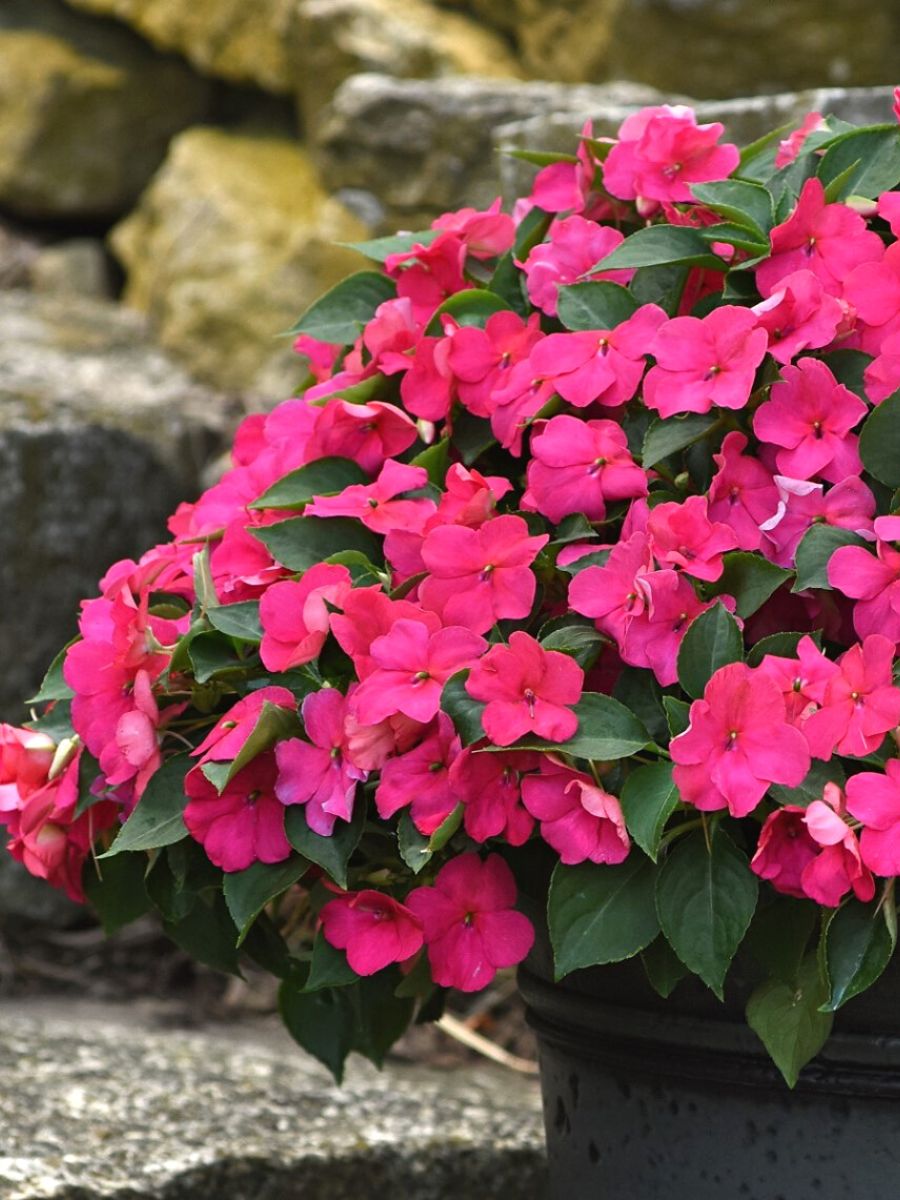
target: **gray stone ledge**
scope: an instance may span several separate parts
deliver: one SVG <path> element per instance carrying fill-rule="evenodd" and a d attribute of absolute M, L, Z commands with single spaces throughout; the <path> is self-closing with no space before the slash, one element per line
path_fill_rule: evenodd
<path fill-rule="evenodd" d="M 137 1011 L 57 1001 L 46 1007 L 0 1002 L 0 1195 L 6 1200 L 356 1200 L 392 1195 L 405 1200 L 446 1200 L 478 1196 L 479 1200 L 542 1200 L 545 1174 L 537 1084 L 511 1074 L 480 1067 L 449 1071 L 392 1064 L 380 1074 L 363 1062 L 354 1062 L 344 1088 L 334 1086 L 326 1072 L 275 1028 L 260 1036 L 237 1025 L 209 1033 L 150 1031 Z"/>

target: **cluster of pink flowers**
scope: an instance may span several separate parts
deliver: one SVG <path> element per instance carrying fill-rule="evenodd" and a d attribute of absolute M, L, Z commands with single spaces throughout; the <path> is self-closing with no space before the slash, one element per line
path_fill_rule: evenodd
<path fill-rule="evenodd" d="M 816 113 L 772 148 L 767 171 L 742 176 L 738 149 L 686 107 L 661 105 L 629 116 L 612 142 L 584 132 L 576 154 L 545 165 L 513 212 L 463 210 L 438 218 L 428 231 L 370 245 L 381 271 L 354 276 L 298 323 L 309 386 L 274 409 L 245 419 L 235 437 L 231 470 L 170 520 L 172 540 L 110 570 L 83 611 L 52 696 L 52 720 L 70 703 L 72 739 L 59 747 L 43 733 L 3 727 L 0 810 L 15 856 L 77 897 L 86 856 L 158 804 L 162 766 L 182 762 L 184 831 L 227 878 L 297 860 L 296 882 L 279 884 L 309 918 L 291 926 L 341 952 L 354 976 L 427 971 L 430 986 L 475 990 L 529 954 L 534 929 L 517 907 L 516 851 L 539 842 L 560 871 L 585 863 L 605 872 L 648 849 L 621 795 L 637 765 L 669 764 L 676 797 L 654 853 L 724 821 L 748 852 L 748 869 L 778 892 L 834 909 L 849 896 L 866 903 L 900 873 L 900 689 L 894 681 L 900 626 L 900 506 L 863 430 L 900 386 L 900 190 L 847 200 L 827 173 L 829 124 Z M 355 280 L 373 298 L 367 320 L 347 317 Z M 316 338 L 322 312 L 347 332 L 342 345 Z M 615 713 L 642 731 L 616 753 Z M 648 233 L 673 237 L 653 259 Z"/>

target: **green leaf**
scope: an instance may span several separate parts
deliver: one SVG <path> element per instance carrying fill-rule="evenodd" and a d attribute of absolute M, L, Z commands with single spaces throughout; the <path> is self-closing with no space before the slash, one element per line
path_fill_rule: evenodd
<path fill-rule="evenodd" d="M 827 762 L 813 760 L 809 771 L 803 781 L 795 787 L 773 784 L 768 792 L 776 802 L 783 805 L 800 805 L 805 807 L 813 801 L 821 799 L 825 785 L 829 782 L 834 782 L 841 786 L 846 782 L 845 771 L 836 757 Z"/>
<path fill-rule="evenodd" d="M 795 658 L 800 640 L 811 634 L 800 632 L 779 632 L 762 638 L 752 646 L 747 655 L 748 666 L 755 667 L 760 665 L 766 655 L 773 655 L 778 657 Z"/>
<path fill-rule="evenodd" d="M 282 739 L 297 735 L 302 732 L 302 726 L 296 712 L 264 700 L 252 730 L 234 759 L 230 763 L 224 777 L 225 784 L 229 783 L 237 774 L 260 754 Z"/>
<path fill-rule="evenodd" d="M 244 669 L 244 663 L 237 657 L 233 643 L 229 637 L 214 631 L 198 633 L 191 641 L 188 648 L 188 653 L 194 678 L 197 683 L 205 683 L 220 673 Z"/>
<path fill-rule="evenodd" d="M 643 445 L 641 460 L 644 469 L 648 469 L 669 456 L 701 439 L 719 420 L 716 414 L 702 414 L 696 413 L 664 420 L 654 419 L 647 431 Z"/>
<path fill-rule="evenodd" d="M 867 401 L 864 378 L 864 371 L 873 360 L 872 356 L 861 351 L 850 349 L 840 349 L 822 356 L 822 360 L 828 367 L 837 380 L 861 399 Z"/>
<path fill-rule="evenodd" d="M 579 161 L 576 155 L 551 151 L 543 151 L 513 148 L 515 149 L 505 149 L 501 152 L 506 156 L 541 167 L 561 162 L 575 164 Z"/>
<path fill-rule="evenodd" d="M 866 470 L 877 479 L 893 488 L 900 487 L 900 392 L 896 392 L 876 406 L 866 420 L 860 433 L 859 452 Z"/>
<path fill-rule="evenodd" d="M 772 194 L 761 184 L 744 180 L 731 179 L 691 185 L 691 192 L 696 200 L 735 223 L 758 235 L 764 243 L 768 241 L 768 234 L 774 223 L 774 204 Z"/>
<path fill-rule="evenodd" d="M 592 267 L 590 271 L 673 265 L 693 265 L 726 271 L 728 264 L 712 252 L 707 243 L 698 231 L 688 226 L 656 225 L 643 228 L 628 237 L 618 247 Z"/>
<path fill-rule="evenodd" d="M 769 248 L 767 239 L 760 241 L 758 233 L 752 233 L 743 226 L 730 223 L 724 223 L 706 227 L 699 230 L 702 239 L 711 247 L 716 243 L 724 243 L 744 250 L 754 257 L 761 257 L 766 255 Z M 714 300 L 713 307 L 718 307 Z"/>
<path fill-rule="evenodd" d="M 206 613 L 209 622 L 214 628 L 231 637 L 256 644 L 262 640 L 263 632 L 260 622 L 258 601 L 245 601 L 210 609 Z"/>
<path fill-rule="evenodd" d="M 354 1030 L 353 1049 L 362 1054 L 380 1069 L 388 1051 L 407 1028 L 415 1011 L 414 999 L 397 995 L 397 989 L 402 980 L 398 969 L 391 967 L 372 976 L 362 978 L 348 993 L 353 1007 L 353 1026 Z"/>
<path fill-rule="evenodd" d="M 485 708 L 485 704 L 472 698 L 465 689 L 465 682 L 469 674 L 468 670 L 459 672 L 450 678 L 443 687 L 441 701 L 441 710 L 450 717 L 464 745 L 469 745 L 480 740 L 485 736 L 482 724 L 482 715 Z"/>
<path fill-rule="evenodd" d="M 663 933 L 682 962 L 705 982 L 720 999 L 728 968 L 749 926 L 757 902 L 758 882 L 745 856 L 719 827 L 713 832 L 709 851 L 702 830 L 687 834 L 675 843 L 659 873 L 656 890 L 657 909 Z"/>
<path fill-rule="evenodd" d="M 755 990 L 748 1001 L 746 1012 L 747 1022 L 761 1040 L 789 1087 L 795 1086 L 801 1070 L 820 1050 L 830 1034 L 833 1017 L 820 1012 L 819 1007 L 826 994 L 819 975 L 815 956 L 811 955 L 804 961 L 797 984 L 790 985 L 776 980 L 769 980 Z"/>
<path fill-rule="evenodd" d="M 558 318 L 567 330 L 575 331 L 611 330 L 632 316 L 638 307 L 638 303 L 625 286 L 608 281 L 591 281 L 559 288 L 558 297 Z"/>
<path fill-rule="evenodd" d="M 709 609 L 699 615 L 690 623 L 679 648 L 677 663 L 679 683 L 692 698 L 702 698 L 707 683 L 716 671 L 725 665 L 743 660 L 743 641 L 740 629 L 735 619 L 719 601 Z"/>
<path fill-rule="evenodd" d="M 78 768 L 78 799 L 74 814 L 76 818 L 105 798 L 102 790 L 99 795 L 93 793 L 92 787 L 102 773 L 97 759 L 85 748 L 82 752 Z"/>
<path fill-rule="evenodd" d="M 672 763 L 660 762 L 640 766 L 628 776 L 621 793 L 621 805 L 629 834 L 647 855 L 656 863 L 660 843 L 666 823 L 681 799 L 672 779 Z"/>
<path fill-rule="evenodd" d="M 87 861 L 84 868 L 83 885 L 86 897 L 97 913 L 107 936 L 146 913 L 152 907 L 144 882 L 148 862 L 145 853 L 136 852 L 122 855 L 110 862 Z"/>
<path fill-rule="evenodd" d="M 430 852 L 434 853 L 444 848 L 462 824 L 465 807 L 462 803 L 457 803 L 454 808 L 434 831 L 428 841 L 428 848 Z"/>
<path fill-rule="evenodd" d="M 440 488 L 444 485 L 448 466 L 450 443 L 446 437 L 427 447 L 410 460 L 410 466 L 424 467 L 428 475 L 429 482 Z"/>
<path fill-rule="evenodd" d="M 376 567 L 365 554 L 358 550 L 348 550 L 335 553 L 322 560 L 326 563 L 346 566 L 349 572 L 354 586 L 364 587 L 376 584 L 381 585 L 387 582 L 387 576 Z"/>
<path fill-rule="evenodd" d="M 855 545 L 863 546 L 867 543 L 852 531 L 823 523 L 813 525 L 802 538 L 796 550 L 795 558 L 797 579 L 791 590 L 796 593 L 811 588 L 831 590 L 827 572 L 827 566 L 834 552 L 842 546 Z"/>
<path fill-rule="evenodd" d="M 663 706 L 661 689 L 652 673 L 645 669 L 624 665 L 620 671 L 612 693 L 615 698 L 638 717 L 647 729 L 653 740 L 661 743 L 667 740 L 669 731 Z"/>
<path fill-rule="evenodd" d="M 74 736 L 74 731 L 71 719 L 71 701 L 65 700 L 53 701 L 46 712 L 35 720 L 26 722 L 25 726 L 30 730 L 47 735 L 57 746 L 64 740 Z"/>
<path fill-rule="evenodd" d="M 305 991 L 311 992 L 327 988 L 344 987 L 355 983 L 359 977 L 348 964 L 345 952 L 331 945 L 325 938 L 321 928 L 317 933 L 314 941 L 309 974 L 305 986 Z"/>
<path fill-rule="evenodd" d="M 249 526 L 248 531 L 266 546 L 277 561 L 291 571 L 304 571 L 338 553 L 354 550 L 360 552 L 375 564 L 384 560 L 379 539 L 357 520 L 342 517 L 324 518 L 300 516 L 264 527 Z"/>
<path fill-rule="evenodd" d="M 188 836 L 182 815 L 186 802 L 184 779 L 188 770 L 194 765 L 188 753 L 182 753 L 166 760 L 151 777 L 145 790 L 131 814 L 120 830 L 111 847 L 100 858 L 105 860 L 126 851 L 142 851 L 170 845 Z"/>
<path fill-rule="evenodd" d="M 284 1024 L 291 1037 L 305 1050 L 326 1066 L 338 1084 L 342 1083 L 345 1061 L 353 1046 L 353 1011 L 345 988 L 329 988 L 305 993 L 294 979 L 288 978 L 283 981 L 279 990 L 279 1011 Z"/>
<path fill-rule="evenodd" d="M 496 440 L 488 420 L 476 417 L 464 410 L 454 419 L 453 426 L 452 441 L 466 466 L 471 466 L 483 453 L 494 445 Z"/>
<path fill-rule="evenodd" d="M 428 863 L 433 856 L 433 852 L 429 847 L 429 838 L 418 831 L 413 822 L 408 809 L 401 813 L 397 826 L 398 847 L 401 858 L 414 874 L 418 874 Z"/>
<path fill-rule="evenodd" d="M 792 577 L 792 572 L 777 566 L 757 554 L 743 551 L 735 551 L 725 555 L 723 574 L 710 588 L 710 595 L 730 595 L 736 600 L 736 614 L 745 620 L 756 612 L 785 581 Z"/>
<path fill-rule="evenodd" d="M 820 909 L 813 903 L 786 896 L 778 896 L 765 907 L 761 907 L 755 915 L 747 936 L 746 946 L 768 974 L 786 984 L 796 983 L 801 965 L 805 958 L 810 939 L 818 923 Z"/>
<path fill-rule="evenodd" d="M 869 988 L 880 977 L 893 955 L 897 938 L 885 918 L 885 912 L 878 899 L 866 905 L 851 898 L 834 915 L 825 932 L 825 956 L 830 992 L 822 1007 L 823 1011 L 834 1012 L 849 1000 Z"/>
<path fill-rule="evenodd" d="M 216 970 L 240 976 L 238 951 L 235 945 L 234 925 L 227 908 L 221 890 L 201 892 L 198 896 L 197 901 L 183 918 L 177 921 L 165 921 L 164 928 L 166 935 L 192 957 Z"/>
<path fill-rule="evenodd" d="M 662 701 L 671 737 L 676 737 L 687 729 L 690 721 L 690 705 L 686 702 L 672 696 L 664 695 Z"/>
<path fill-rule="evenodd" d="M 349 486 L 370 483 L 369 477 L 357 463 L 349 459 L 338 457 L 326 457 L 312 462 L 290 472 L 275 482 L 258 498 L 249 505 L 249 509 L 288 509 L 299 508 L 317 496 L 328 496 L 338 494 Z"/>
<path fill-rule="evenodd" d="M 440 234 L 439 229 L 403 233 L 354 243 L 340 243 L 348 248 L 356 250 L 374 261 L 383 262 L 389 257 L 398 253 L 406 253 L 418 245 L 428 247 Z"/>
<path fill-rule="evenodd" d="M 45 674 L 38 692 L 24 703 L 34 705 L 56 700 L 70 700 L 74 695 L 72 689 L 67 685 L 63 676 L 63 667 L 66 655 L 70 646 L 80 639 L 73 639 L 62 648 L 53 659 Z"/>
<path fill-rule="evenodd" d="M 650 739 L 646 729 L 636 716 L 611 696 L 600 693 L 585 692 L 574 709 L 579 721 L 579 728 L 575 735 L 566 742 L 552 742 L 526 735 L 514 748 L 553 751 L 593 761 L 606 761 L 626 758 L 646 746 Z M 497 750 L 508 749 L 500 747 L 491 747 Z"/>
<path fill-rule="evenodd" d="M 674 265 L 666 267 L 645 267 L 637 269 L 629 284 L 629 289 L 640 304 L 655 303 L 661 306 L 669 316 L 676 316 L 690 270 L 689 266 Z"/>
<path fill-rule="evenodd" d="M 256 862 L 244 870 L 225 874 L 223 888 L 226 905 L 238 932 L 237 946 L 242 944 L 255 920 L 268 903 L 296 882 L 308 868 L 309 863 L 299 855 L 293 855 L 283 862 L 272 864 Z"/>
<path fill-rule="evenodd" d="M 687 969 L 674 953 L 664 936 L 659 936 L 641 954 L 642 963 L 649 982 L 653 988 L 663 999 L 667 999 L 677 985 L 688 973 Z"/>
<path fill-rule="evenodd" d="M 304 334 L 323 342 L 341 345 L 353 343 L 369 320 L 373 317 L 379 305 L 396 296 L 396 285 L 392 279 L 376 271 L 360 271 L 343 280 L 324 294 L 307 309 L 288 332 L 293 335 Z"/>
<path fill-rule="evenodd" d="M 539 639 L 544 649 L 562 652 L 574 658 L 585 671 L 597 658 L 604 639 L 593 625 L 573 623 L 555 629 Z"/>
<path fill-rule="evenodd" d="M 309 828 L 303 806 L 293 805 L 286 808 L 285 827 L 289 843 L 304 857 L 322 868 L 339 887 L 346 889 L 348 863 L 360 840 L 365 822 L 365 806 L 361 798 L 357 798 L 352 821 L 336 820 L 332 835 L 327 837 L 317 834 Z"/>
<path fill-rule="evenodd" d="M 451 315 L 459 325 L 483 328 L 488 318 L 498 312 L 510 310 L 505 300 L 495 292 L 483 289 L 467 289 L 450 296 L 436 309 L 425 330 L 426 336 L 439 336 L 443 335 L 442 315 Z"/>
<path fill-rule="evenodd" d="M 580 968 L 624 960 L 637 954 L 657 936 L 659 927 L 654 901 L 655 867 L 642 855 L 633 850 L 624 862 L 613 866 L 588 862 L 572 867 L 557 864 L 552 874 L 548 903 L 548 920 L 557 980 Z"/>
<path fill-rule="evenodd" d="M 838 196 L 832 196 L 833 201 L 852 195 L 875 199 L 883 192 L 893 189 L 900 181 L 900 129 L 893 123 L 853 130 L 833 140 L 819 162 L 817 174 L 825 187 L 842 175 L 844 181 Z"/>
<path fill-rule="evenodd" d="M 533 247 L 543 240 L 554 216 L 535 206 L 526 215 L 517 227 L 515 244 L 513 249 L 515 259 L 524 263 Z"/>
<path fill-rule="evenodd" d="M 528 316 L 530 308 L 524 288 L 524 273 L 517 267 L 513 252 L 508 252 L 500 258 L 488 286 L 490 290 L 502 298 L 510 308 L 524 318 Z"/>

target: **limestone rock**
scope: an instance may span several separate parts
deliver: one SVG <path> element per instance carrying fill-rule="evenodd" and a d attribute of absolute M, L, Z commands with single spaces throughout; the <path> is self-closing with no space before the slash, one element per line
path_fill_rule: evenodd
<path fill-rule="evenodd" d="M 110 299 L 113 295 L 111 265 L 102 241 L 94 238 L 71 238 L 49 245 L 36 254 L 30 268 L 30 282 L 33 290 L 67 296 L 88 296 L 101 299 Z"/>
<path fill-rule="evenodd" d="M 96 593 L 96 582 L 116 558 L 138 555 L 165 536 L 165 519 L 181 499 L 198 493 L 201 468 L 222 442 L 227 406 L 223 398 L 197 385 L 148 342 L 140 318 L 115 306 L 81 298 L 76 305 L 66 299 L 12 291 L 0 294 L 0 494 L 3 498 L 0 546 L 0 718 L 17 724 L 27 716 L 22 701 L 34 692 L 55 652 L 74 634 L 79 599 Z"/>
<path fill-rule="evenodd" d="M 67 0 L 76 8 L 128 22 L 145 37 L 162 49 L 178 51 L 202 71 L 239 83 L 254 83 L 270 91 L 287 92 L 291 89 L 292 73 L 286 32 L 294 0 L 193 0 Z"/>
<path fill-rule="evenodd" d="M 541 114 L 561 111 L 576 114 L 578 128 L 591 110 L 624 97 L 639 104 L 651 102 L 659 95 L 650 89 L 617 84 L 607 87 L 467 78 L 447 78 L 433 81 L 399 80 L 371 73 L 352 77 L 340 87 L 320 129 L 318 147 L 326 186 L 333 190 L 346 188 L 372 195 L 384 204 L 386 231 L 398 224 L 419 229 L 441 211 L 462 205 L 487 206 L 499 192 L 498 128 L 508 123 Z"/>
<path fill-rule="evenodd" d="M 183 133 L 173 142 L 169 158 L 133 213 L 112 232 L 112 247 L 127 271 L 125 301 L 149 315 L 163 345 L 179 357 L 199 377 L 228 388 L 256 389 L 271 400 L 296 386 L 299 370 L 288 339 L 278 338 L 312 300 L 343 277 L 364 265 L 359 256 L 333 243 L 365 239 L 369 231 L 338 202 L 324 193 L 312 164 L 300 146 L 287 139 L 199 128 Z"/>
<path fill-rule="evenodd" d="M 30 279 L 30 273 L 35 260 L 40 251 L 40 243 L 30 234 L 7 222 L 0 222 L 0 289 L 28 286 Z"/>
<path fill-rule="evenodd" d="M 113 217 L 128 209 L 162 159 L 170 137 L 179 129 L 202 118 L 209 104 L 210 86 L 177 60 L 159 55 L 129 31 L 108 24 L 85 21 L 53 0 L 4 0 L 0 8 L 0 205 L 9 212 L 31 218 Z"/>
<path fill-rule="evenodd" d="M 29 1002 L 27 1015 L 7 1001 L 0 1008 L 0 1068 L 4 1082 L 3 1140 L 0 1149 L 0 1191 L 6 1200 L 209 1200 L 214 1197 L 250 1200 L 358 1200 L 362 1197 L 395 1196 L 408 1200 L 540 1200 L 545 1195 L 546 1173 L 537 1084 L 484 1068 L 449 1071 L 391 1065 L 381 1075 L 364 1063 L 353 1064 L 344 1087 L 334 1087 L 326 1073 L 276 1030 L 263 1041 L 237 1026 L 218 1033 L 148 1032 L 132 1005 L 126 1014 L 106 1006 L 79 1005 L 66 998 L 65 1017 Z"/>
<path fill-rule="evenodd" d="M 309 126 L 343 80 L 355 73 L 376 72 L 403 78 L 422 78 L 464 74 L 513 79 L 521 74 L 507 42 L 464 15 L 437 9 L 424 0 L 300 0 L 297 6 L 293 40 L 298 54 L 296 77 L 302 116 Z"/>

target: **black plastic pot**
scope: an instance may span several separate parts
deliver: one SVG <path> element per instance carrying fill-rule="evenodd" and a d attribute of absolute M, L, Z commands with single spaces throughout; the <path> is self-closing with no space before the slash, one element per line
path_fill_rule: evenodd
<path fill-rule="evenodd" d="M 797 1088 L 790 1092 L 742 1016 L 746 990 L 736 979 L 724 1007 L 698 982 L 685 980 L 665 1002 L 652 991 L 637 961 L 575 973 L 562 983 L 553 984 L 547 936 L 539 930 L 537 947 L 519 973 L 519 983 L 539 1042 L 552 1200 L 841 1200 L 885 1200 L 900 1196 L 900 967 L 891 968 L 877 986 L 839 1011 L 833 1036 L 820 1056 L 804 1070 Z"/>

